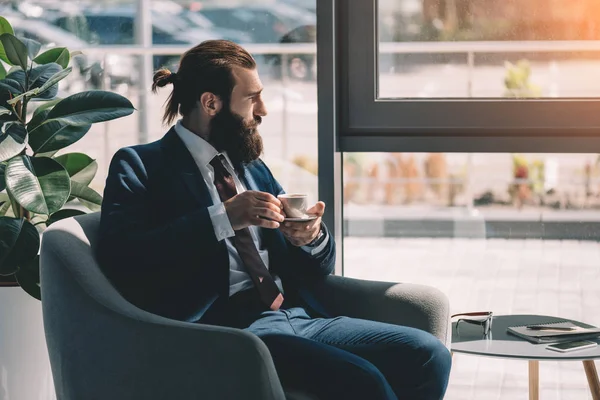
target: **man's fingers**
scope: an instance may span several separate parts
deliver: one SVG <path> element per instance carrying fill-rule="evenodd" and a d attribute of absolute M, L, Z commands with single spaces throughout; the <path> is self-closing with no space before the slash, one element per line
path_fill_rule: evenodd
<path fill-rule="evenodd" d="M 284 222 L 283 226 L 284 226 L 286 230 L 293 232 L 299 231 L 298 232 L 306 231 L 309 224 L 307 223 L 299 222 L 295 222 L 291 221 L 293 222 Z"/>
<path fill-rule="evenodd" d="M 277 205 L 270 202 L 259 200 L 255 205 L 256 208 L 266 208 L 271 210 L 282 215 L 283 215 L 283 213 L 282 208 L 278 207 Z"/>
<path fill-rule="evenodd" d="M 276 205 L 281 208 L 282 206 L 281 201 L 271 194 L 266 192 L 254 191 L 250 191 L 250 192 L 255 198 L 264 202 L 267 202 L 272 203 Z"/>
<path fill-rule="evenodd" d="M 257 216 L 269 219 L 275 221 L 279 222 L 283 222 L 284 221 L 284 217 L 277 211 L 275 211 L 269 208 L 256 208 L 255 211 Z"/>
<path fill-rule="evenodd" d="M 252 225 L 272 229 L 276 229 L 280 227 L 280 226 L 279 222 L 268 219 L 258 216 L 254 216 L 252 219 Z"/>
<path fill-rule="evenodd" d="M 320 226 L 321 222 L 321 218 L 317 218 L 317 219 L 311 221 L 305 222 L 289 221 L 291 222 L 284 222 L 283 226 L 291 231 L 310 231 Z"/>
<path fill-rule="evenodd" d="M 314 236 L 314 231 L 296 230 L 287 230 L 290 229 L 282 226 L 281 225 L 280 229 L 285 236 L 289 239 L 295 239 L 307 242 L 308 241 Z"/>
<path fill-rule="evenodd" d="M 321 201 L 320 201 L 306 211 L 307 214 L 315 214 L 319 216 L 322 216 L 324 213 L 325 207 L 325 203 Z"/>

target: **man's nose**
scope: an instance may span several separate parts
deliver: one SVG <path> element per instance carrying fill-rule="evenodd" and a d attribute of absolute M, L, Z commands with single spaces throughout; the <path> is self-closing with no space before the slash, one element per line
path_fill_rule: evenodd
<path fill-rule="evenodd" d="M 255 115 L 257 115 L 261 117 L 265 117 L 268 114 L 266 106 L 264 103 L 265 102 L 261 102 L 259 106 L 255 108 Z"/>

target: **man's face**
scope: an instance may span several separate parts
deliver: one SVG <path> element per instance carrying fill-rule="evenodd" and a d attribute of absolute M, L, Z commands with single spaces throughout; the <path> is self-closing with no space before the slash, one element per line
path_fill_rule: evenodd
<path fill-rule="evenodd" d="M 251 122 L 257 119 L 260 121 L 262 117 L 267 116 L 267 111 L 264 103 L 262 99 L 262 94 L 263 86 L 256 69 L 247 69 L 236 67 L 232 71 L 235 81 L 235 85 L 231 94 L 230 108 L 233 114 L 241 116 L 245 122 Z"/>
<path fill-rule="evenodd" d="M 236 83 L 232 92 L 229 104 L 223 104 L 222 108 L 212 119 L 210 123 L 210 141 L 218 151 L 226 151 L 234 163 L 245 163 L 255 160 L 262 154 L 263 148 L 262 139 L 258 132 L 258 126 L 267 112 L 261 96 L 262 85 L 256 69 L 251 70 L 240 68 L 234 68 L 233 75 Z"/>

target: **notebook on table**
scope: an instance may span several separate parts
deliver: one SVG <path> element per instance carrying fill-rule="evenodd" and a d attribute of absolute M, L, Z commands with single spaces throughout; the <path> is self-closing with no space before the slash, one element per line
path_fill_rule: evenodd
<path fill-rule="evenodd" d="M 507 331 L 512 334 L 536 344 L 545 343 L 555 343 L 576 340 L 592 339 L 600 336 L 600 328 L 584 328 L 570 321 L 564 320 L 538 324 L 532 324 L 508 327 Z M 535 330 L 527 328 L 529 326 L 539 326 L 545 328 L 542 330 Z M 560 330 L 551 328 L 574 328 L 571 330 Z"/>

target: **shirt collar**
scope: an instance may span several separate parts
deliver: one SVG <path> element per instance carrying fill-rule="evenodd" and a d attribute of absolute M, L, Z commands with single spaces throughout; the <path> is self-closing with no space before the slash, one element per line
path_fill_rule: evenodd
<path fill-rule="evenodd" d="M 206 140 L 190 131 L 182 125 L 181 120 L 178 120 L 174 128 L 176 132 L 190 152 L 198 164 L 206 167 L 214 157 L 219 154 L 223 154 L 229 163 L 232 164 L 226 152 L 220 153 L 208 142 Z"/>

